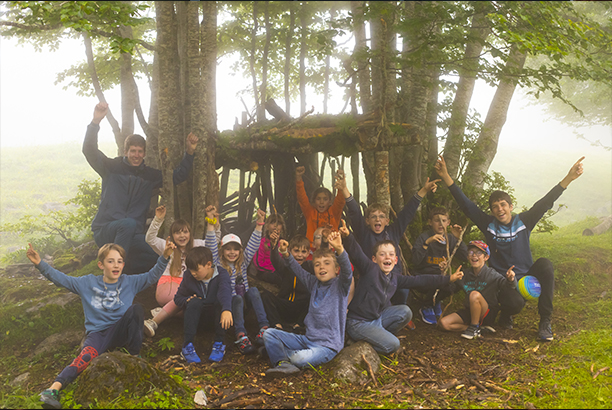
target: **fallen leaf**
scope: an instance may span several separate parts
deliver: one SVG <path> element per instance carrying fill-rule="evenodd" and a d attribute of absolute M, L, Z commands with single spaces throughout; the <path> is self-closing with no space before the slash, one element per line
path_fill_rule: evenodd
<path fill-rule="evenodd" d="M 503 342 L 513 344 L 518 343 L 518 340 L 502 339 Z"/>

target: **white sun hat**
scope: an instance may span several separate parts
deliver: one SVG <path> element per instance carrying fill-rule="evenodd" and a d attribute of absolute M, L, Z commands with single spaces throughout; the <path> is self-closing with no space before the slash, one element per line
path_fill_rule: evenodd
<path fill-rule="evenodd" d="M 222 247 L 229 243 L 233 242 L 237 243 L 242 247 L 241 241 L 239 237 L 237 235 L 233 234 L 228 234 L 224 236 L 221 241 L 221 245 Z"/>

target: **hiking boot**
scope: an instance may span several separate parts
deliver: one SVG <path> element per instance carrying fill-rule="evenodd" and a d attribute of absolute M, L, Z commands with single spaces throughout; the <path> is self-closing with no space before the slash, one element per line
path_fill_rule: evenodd
<path fill-rule="evenodd" d="M 162 307 L 157 307 L 153 309 L 152 308 L 150 312 L 152 316 L 152 318 L 156 318 L 155 317 L 162 309 Z"/>
<path fill-rule="evenodd" d="M 237 344 L 240 351 L 244 355 L 253 353 L 255 350 L 254 346 L 251 343 L 249 339 L 246 335 L 242 335 L 244 336 L 239 337 L 235 344 Z"/>
<path fill-rule="evenodd" d="M 181 355 L 187 362 L 188 363 L 201 363 L 201 360 L 197 354 L 194 347 L 192 343 L 191 342 L 182 348 Z"/>
<path fill-rule="evenodd" d="M 268 326 L 263 326 L 265 327 L 262 327 L 256 337 L 256 344 L 260 345 L 258 346 L 263 346 L 264 344 L 263 335 L 266 329 L 268 329 Z"/>
<path fill-rule="evenodd" d="M 469 325 L 467 329 L 466 330 L 462 332 L 461 337 L 468 339 L 472 339 L 477 338 L 480 336 L 480 329 L 478 325 Z"/>
<path fill-rule="evenodd" d="M 219 362 L 223 359 L 225 351 L 226 346 L 221 342 L 214 342 L 212 349 L 212 351 L 209 357 L 209 360 L 215 362 Z"/>
<path fill-rule="evenodd" d="M 512 329 L 513 327 L 513 317 L 510 315 L 500 315 L 499 319 L 498 320 L 498 326 L 502 328 L 503 329 Z"/>
<path fill-rule="evenodd" d="M 496 333 L 496 331 L 492 326 L 486 325 L 484 325 L 480 327 L 480 330 L 481 334 L 489 334 Z"/>
<path fill-rule="evenodd" d="M 539 330 L 538 335 L 539 339 L 543 340 L 544 341 L 552 341 L 554 337 L 552 331 L 551 326 L 551 322 L 550 318 L 545 318 L 547 319 L 542 318 L 540 321 L 539 326 Z"/>
<path fill-rule="evenodd" d="M 144 328 L 144 334 L 149 337 L 154 337 L 158 326 L 156 322 L 152 319 L 148 319 L 144 321 L 144 325 L 143 330 Z"/>
<path fill-rule="evenodd" d="M 291 363 L 286 361 L 281 361 L 274 367 L 269 369 L 265 371 L 266 376 L 275 378 L 288 376 L 289 375 L 295 374 L 300 372 L 300 369 Z"/>
<path fill-rule="evenodd" d="M 431 324 L 433 325 L 437 324 L 437 320 L 434 311 L 433 307 L 421 307 L 419 311 L 421 315 L 423 322 L 427 324 Z"/>
<path fill-rule="evenodd" d="M 434 313 L 438 318 L 441 317 L 442 313 L 441 302 L 437 302 L 434 306 Z"/>
<path fill-rule="evenodd" d="M 55 389 L 47 389 L 41 392 L 39 396 L 42 403 L 42 408 L 47 409 L 61 409 L 62 407 L 60 402 L 60 398 L 59 391 Z"/>

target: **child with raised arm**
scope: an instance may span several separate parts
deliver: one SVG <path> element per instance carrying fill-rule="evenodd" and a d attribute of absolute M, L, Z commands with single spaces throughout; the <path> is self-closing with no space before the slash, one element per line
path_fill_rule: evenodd
<path fill-rule="evenodd" d="M 331 191 L 324 187 L 320 187 L 314 190 L 312 194 L 312 200 L 309 200 L 304 187 L 303 177 L 305 170 L 305 166 L 298 166 L 296 169 L 296 192 L 298 201 L 305 218 L 307 227 L 306 237 L 312 242 L 314 239 L 314 233 L 317 228 L 329 225 L 334 229 L 338 228 L 345 202 L 344 196 L 338 194 L 333 198 Z M 340 171 L 337 171 L 336 178 L 340 177 Z"/>
<path fill-rule="evenodd" d="M 218 216 L 215 206 L 208 206 L 206 210 L 208 225 L 205 239 L 206 245 L 212 252 L 214 263 L 223 267 L 230 274 L 232 298 L 232 309 L 236 339 L 236 344 L 242 354 L 254 353 L 255 349 L 247 335 L 244 320 L 245 299 L 252 307 L 255 312 L 260 330 L 256 337 L 256 343 L 263 345 L 263 331 L 268 328 L 269 324 L 258 288 L 248 286 L 247 269 L 260 243 L 265 214 L 264 210 L 258 209 L 256 225 L 244 251 L 239 237 L 234 234 L 227 234 L 221 240 L 221 253 L 214 232 Z"/>
<path fill-rule="evenodd" d="M 188 363 L 200 363 L 201 361 L 195 350 L 193 344 L 201 316 L 214 317 L 215 327 L 215 338 L 209 360 L 215 362 L 219 362 L 223 359 L 225 352 L 225 332 L 233 323 L 231 292 L 229 274 L 223 267 L 213 264 L 213 256 L 210 249 L 203 247 L 195 247 L 187 253 L 185 262 L 187 270 L 176 294 L 174 300 L 177 306 L 185 309 L 184 318 L 184 340 L 181 354 Z"/>
<path fill-rule="evenodd" d="M 491 249 L 490 266 L 500 273 L 506 272 L 510 266 L 514 266 L 518 280 L 527 275 L 535 276 L 541 284 L 541 294 L 538 301 L 538 308 L 540 319 L 538 337 L 545 341 L 553 341 L 551 319 L 553 308 L 554 280 L 554 269 L 551 261 L 542 257 L 533 263 L 530 247 L 530 235 L 537 223 L 549 209 L 573 180 L 577 179 L 583 173 L 582 156 L 571 168 L 566 177 L 528 210 L 517 214 L 511 214 L 514 209 L 511 198 L 505 191 L 493 191 L 489 198 L 489 207 L 492 215 L 485 213 L 469 200 L 449 175 L 444 158 L 440 155 L 435 165 L 435 169 L 447 186 L 461 209 L 481 231 Z M 499 296 L 501 311 L 498 324 L 504 328 L 512 328 L 512 315 L 519 313 L 526 302 L 516 289 L 503 289 Z M 491 323 L 495 318 L 491 313 Z"/>
<path fill-rule="evenodd" d="M 271 250 L 273 246 L 272 244 L 271 235 L 276 235 L 277 238 L 285 238 L 285 223 L 282 215 L 276 213 L 267 217 L 263 227 L 260 245 L 253 258 L 254 276 L 259 279 L 271 283 L 279 283 L 279 275 L 274 275 L 275 269 L 271 261 Z"/>
<path fill-rule="evenodd" d="M 429 229 L 422 233 L 416 240 L 412 250 L 413 273 L 417 275 L 427 274 L 432 275 L 441 275 L 448 262 L 447 257 L 451 255 L 457 244 L 463 230 L 460 225 L 454 225 L 451 229 L 451 235 L 448 235 L 447 230 L 450 224 L 449 212 L 443 207 L 435 207 L 429 212 L 428 221 Z M 437 318 L 442 315 L 441 301 L 451 294 L 446 289 L 440 289 L 436 296 L 436 289 L 428 291 L 425 295 L 425 302 L 419 310 L 423 321 L 428 324 L 437 324 Z M 467 261 L 467 246 L 461 241 L 455 255 L 460 260 Z M 434 303 L 434 294 L 436 298 Z"/>
<path fill-rule="evenodd" d="M 347 332 L 353 341 L 364 340 L 371 344 L 378 353 L 389 354 L 398 350 L 400 346 L 399 339 L 395 336 L 399 330 L 408 324 L 412 317 L 412 312 L 408 306 L 403 304 L 392 306 L 390 301 L 397 289 L 424 288 L 437 289 L 461 278 L 463 274 L 458 272 L 450 276 L 435 276 L 431 275 L 413 276 L 405 276 L 393 271 L 398 261 L 394 242 L 390 240 L 384 240 L 377 243 L 374 247 L 371 258 L 366 256 L 352 234 L 343 223 L 340 232 L 347 237 L 344 242 L 348 253 L 356 268 L 362 273 L 356 288 L 353 300 L 349 306 L 347 321 Z"/>
<path fill-rule="evenodd" d="M 45 277 L 59 287 L 63 287 L 80 296 L 84 312 L 86 333 L 86 338 L 79 356 L 57 376 L 51 386 L 40 394 L 40 400 L 45 408 L 61 408 L 59 391 L 73 381 L 99 355 L 114 348 L 124 346 L 131 355 L 139 355 L 142 344 L 144 310 L 140 304 L 132 304 L 135 295 L 158 281 L 167 265 L 169 257 L 175 245 L 167 238 L 164 251 L 153 268 L 148 272 L 135 275 L 122 275 L 125 262 L 125 250 L 117 244 L 105 244 L 98 250 L 98 266 L 102 271 L 102 275 L 88 275 L 80 277 L 69 276 L 53 268 L 41 259 L 30 243 L 26 253 L 27 257 Z"/>
<path fill-rule="evenodd" d="M 489 312 L 489 306 L 497 306 L 497 295 L 501 289 L 516 289 L 516 283 L 515 274 L 511 266 L 507 271 L 505 277 L 485 264 L 490 256 L 490 250 L 486 243 L 476 240 L 470 242 L 468 246 L 468 258 L 471 268 L 466 269 L 465 277 L 451 285 L 452 290 L 463 289 L 466 295 L 464 302 L 464 308 L 441 319 L 442 328 L 449 331 L 462 331 L 461 338 L 472 339 L 480 336 L 481 330 L 482 321 Z M 496 332 L 491 326 L 482 326 L 482 328 L 492 332 Z M 462 271 L 460 265 L 455 274 Z"/>
<path fill-rule="evenodd" d="M 282 377 L 297 373 L 304 367 L 317 366 L 332 360 L 344 346 L 347 302 L 352 276 L 349 259 L 343 247 L 339 232 L 332 232 L 328 238 L 336 253 L 328 249 L 321 249 L 315 252 L 313 259 L 315 276 L 303 269 L 288 251 L 288 243 L 280 239 L 278 248 L 299 280 L 308 288 L 311 294 L 308 313 L 305 319 L 306 335 L 299 335 L 272 328 L 267 329 L 264 333 L 265 348 L 273 367 L 266 371 L 266 377 Z"/>

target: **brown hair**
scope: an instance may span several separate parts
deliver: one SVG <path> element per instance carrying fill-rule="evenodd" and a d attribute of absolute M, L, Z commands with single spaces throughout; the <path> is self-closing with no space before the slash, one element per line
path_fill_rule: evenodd
<path fill-rule="evenodd" d="M 382 240 L 384 241 L 377 242 L 374 246 L 372 250 L 372 256 L 375 256 L 380 247 L 384 245 L 392 245 L 394 249 L 395 250 L 396 250 L 394 242 L 391 240 Z"/>
<path fill-rule="evenodd" d="M 289 244 L 289 248 L 290 250 L 297 246 L 298 249 L 303 248 L 304 248 L 308 250 L 310 247 L 310 242 L 306 236 L 302 235 L 296 235 L 290 240 Z"/>
<path fill-rule="evenodd" d="M 171 240 L 177 247 L 173 252 L 172 260 L 170 264 L 170 275 L 173 277 L 179 277 L 182 271 L 182 258 L 183 252 L 179 249 L 177 244 L 174 241 L 174 234 L 184 229 L 188 231 L 190 236 L 188 241 L 185 247 L 185 252 L 187 252 L 193 248 L 193 237 L 189 223 L 182 219 L 174 221 L 170 228 L 170 234 Z"/>
<path fill-rule="evenodd" d="M 204 266 L 209 262 L 212 262 L 213 258 L 211 250 L 205 247 L 200 246 L 193 248 L 187 253 L 185 263 L 188 269 L 193 271 L 197 270 L 199 265 Z"/>
<path fill-rule="evenodd" d="M 113 243 L 107 243 L 100 248 L 98 252 L 98 261 L 103 262 L 106 257 L 111 250 L 113 250 L 117 251 L 124 260 L 125 263 L 126 253 L 123 247 L 117 244 Z"/>
<path fill-rule="evenodd" d="M 379 211 L 385 214 L 388 219 L 389 215 L 389 206 L 385 204 L 381 203 L 373 203 L 366 209 L 365 216 L 367 218 L 369 218 L 370 214 L 376 211 Z"/>
<path fill-rule="evenodd" d="M 509 194 L 503 191 L 499 190 L 495 190 L 490 194 L 489 201 L 489 206 L 491 210 L 492 208 L 493 203 L 504 200 L 509 204 L 507 205 L 512 205 L 512 200 Z"/>
<path fill-rule="evenodd" d="M 133 146 L 142 147 L 145 151 L 146 153 L 146 140 L 141 136 L 137 134 L 132 134 L 127 137 L 126 138 L 124 142 L 124 155 L 128 152 L 130 147 Z"/>
<path fill-rule="evenodd" d="M 339 265 L 337 261 L 336 255 L 335 252 L 328 248 L 325 248 L 321 247 L 314 252 L 313 257 L 313 264 L 316 259 L 319 259 L 325 257 L 332 257 L 337 268 Z"/>
<path fill-rule="evenodd" d="M 242 246 L 236 242 L 230 242 L 221 247 L 220 252 L 220 260 L 222 267 L 226 269 L 232 277 L 232 271 L 230 268 L 229 262 L 226 259 L 223 254 L 223 249 L 233 244 L 237 245 L 239 248 L 239 255 L 234 264 L 235 269 L 236 267 L 236 275 L 240 272 L 244 258 L 244 254 Z"/>
<path fill-rule="evenodd" d="M 320 187 L 316 189 L 315 189 L 312 194 L 311 197 L 311 203 L 313 203 L 314 205 L 315 199 L 319 193 L 325 193 L 328 197 L 330 201 L 334 198 L 333 197 L 332 192 L 328 189 L 324 187 Z"/>
<path fill-rule="evenodd" d="M 436 207 L 432 209 L 431 209 L 429 213 L 428 219 L 431 220 L 433 220 L 434 216 L 439 215 L 443 215 L 449 217 L 449 215 L 447 209 L 444 207 Z"/>
<path fill-rule="evenodd" d="M 283 216 L 277 213 L 276 214 L 272 214 L 266 218 L 265 223 L 263 227 L 263 233 L 266 238 L 270 239 L 269 237 L 270 231 L 269 233 L 269 228 L 271 224 L 279 224 L 281 228 L 279 235 L 282 239 L 285 235 L 285 222 Z"/>

